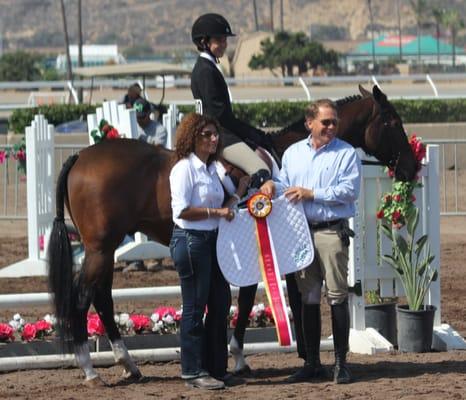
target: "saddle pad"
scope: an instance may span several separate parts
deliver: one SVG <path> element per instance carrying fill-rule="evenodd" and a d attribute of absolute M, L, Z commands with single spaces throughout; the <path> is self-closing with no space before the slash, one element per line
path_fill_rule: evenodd
<path fill-rule="evenodd" d="M 249 213 L 247 209 L 242 209 L 237 211 L 234 219 L 230 223 L 224 219 L 220 220 L 217 244 L 217 254 L 219 265 L 227 281 L 236 286 L 247 286 L 255 284 L 262 280 L 259 265 L 259 259 L 255 220 Z M 273 205 L 271 214 L 267 218 L 267 223 L 276 261 L 281 274 L 286 274 L 303 269 L 312 263 L 314 256 L 314 249 L 310 231 L 304 213 L 302 203 L 292 204 L 284 196 L 272 201 Z"/>

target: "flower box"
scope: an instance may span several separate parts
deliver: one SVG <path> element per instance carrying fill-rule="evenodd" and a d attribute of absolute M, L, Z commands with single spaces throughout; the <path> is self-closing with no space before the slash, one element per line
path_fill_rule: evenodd
<path fill-rule="evenodd" d="M 61 345 L 59 339 L 52 339 L 48 340 L 36 340 L 29 342 L 22 342 L 0 343 L 0 357 L 16 357 L 29 356 L 46 355 L 61 354 Z M 94 352 L 96 348 L 96 342 L 92 337 L 88 341 L 88 345 L 91 352 Z"/>

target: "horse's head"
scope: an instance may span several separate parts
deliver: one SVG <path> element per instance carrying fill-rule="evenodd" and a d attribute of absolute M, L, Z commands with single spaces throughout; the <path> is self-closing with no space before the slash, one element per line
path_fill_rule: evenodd
<path fill-rule="evenodd" d="M 384 164 L 393 169 L 397 180 L 408 181 L 414 179 L 417 171 L 417 163 L 407 138 L 401 119 L 393 106 L 388 100 L 386 95 L 375 85 L 371 94 L 360 86 L 360 91 L 364 98 L 370 97 L 372 100 L 372 111 L 367 124 L 364 136 L 364 143 L 363 150 L 374 156 Z"/>

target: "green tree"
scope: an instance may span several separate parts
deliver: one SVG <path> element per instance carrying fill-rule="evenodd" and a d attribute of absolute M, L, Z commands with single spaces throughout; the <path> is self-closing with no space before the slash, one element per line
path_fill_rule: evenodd
<path fill-rule="evenodd" d="M 0 59 L 0 81 L 33 81 L 41 79 L 41 65 L 42 57 L 38 54 L 23 52 L 25 51 L 16 51 L 18 52 L 6 53 Z"/>
<path fill-rule="evenodd" d="M 282 76 L 293 76 L 293 68 L 297 67 L 300 75 L 306 72 L 311 68 L 315 68 L 320 65 L 329 71 L 335 71 L 338 67 L 338 55 L 334 50 L 327 51 L 320 42 L 310 41 L 308 37 L 302 32 L 292 33 L 286 31 L 276 32 L 273 39 L 267 38 L 261 42 L 261 53 L 253 55 L 249 63 L 250 68 L 255 69 L 260 69 L 267 68 L 271 71 L 276 68 L 281 68 Z"/>
<path fill-rule="evenodd" d="M 449 29 L 451 34 L 452 54 L 452 64 L 454 68 L 456 64 L 456 44 L 457 34 L 460 29 L 464 28 L 465 24 L 457 10 L 449 9 L 444 12 L 443 21 L 444 25 Z"/>

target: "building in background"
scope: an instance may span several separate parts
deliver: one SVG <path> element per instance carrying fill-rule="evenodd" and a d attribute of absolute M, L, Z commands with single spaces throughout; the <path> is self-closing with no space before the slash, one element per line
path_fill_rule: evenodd
<path fill-rule="evenodd" d="M 96 66 L 112 64 L 120 64 L 126 61 L 124 57 L 118 52 L 118 45 L 83 45 L 83 61 L 85 67 L 92 66 Z M 66 54 L 59 54 L 56 59 L 56 69 L 59 71 L 66 71 Z M 70 54 L 73 68 L 78 66 L 78 45 L 70 45 Z"/>

